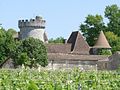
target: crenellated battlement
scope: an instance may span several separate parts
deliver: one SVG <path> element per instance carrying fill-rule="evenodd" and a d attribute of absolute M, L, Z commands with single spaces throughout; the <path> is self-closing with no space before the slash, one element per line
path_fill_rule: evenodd
<path fill-rule="evenodd" d="M 37 15 L 35 19 L 26 20 L 28 19 L 24 20 L 19 20 L 18 22 L 18 26 L 19 28 L 28 27 L 41 28 L 45 28 L 45 22 L 46 22 L 42 17 L 38 16 Z"/>

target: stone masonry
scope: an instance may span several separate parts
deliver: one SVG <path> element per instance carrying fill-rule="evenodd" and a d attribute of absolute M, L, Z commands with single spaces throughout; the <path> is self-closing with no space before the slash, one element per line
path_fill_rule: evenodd
<path fill-rule="evenodd" d="M 19 39 L 24 39 L 28 37 L 31 37 L 39 39 L 43 41 L 43 42 L 47 42 L 48 40 L 43 37 L 47 36 L 45 30 L 45 22 L 46 22 L 42 17 L 38 16 L 37 15 L 35 19 L 30 19 L 30 21 L 28 20 L 19 20 L 18 23 L 18 27 L 20 28 Z"/>

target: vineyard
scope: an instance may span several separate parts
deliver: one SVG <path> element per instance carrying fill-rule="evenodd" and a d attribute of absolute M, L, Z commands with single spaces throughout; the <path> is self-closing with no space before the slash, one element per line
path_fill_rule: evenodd
<path fill-rule="evenodd" d="M 68 70 L 47 70 L 25 69 L 1 69 L 0 72 L 0 90 L 119 90 L 120 88 L 120 74 L 116 71 L 82 71 L 78 69 Z"/>

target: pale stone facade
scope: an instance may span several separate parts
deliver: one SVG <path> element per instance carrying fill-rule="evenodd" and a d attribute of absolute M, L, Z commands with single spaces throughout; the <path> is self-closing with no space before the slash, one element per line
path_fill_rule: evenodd
<path fill-rule="evenodd" d="M 48 64 L 47 68 L 50 69 L 69 69 L 76 68 L 76 67 L 82 70 L 94 70 L 101 69 L 104 63 L 103 61 L 108 58 L 108 56 L 102 55 L 85 55 L 71 54 L 57 53 L 48 53 L 49 64 Z M 102 62 L 101 66 L 100 64 L 99 66 L 99 62 Z"/>
<path fill-rule="evenodd" d="M 18 25 L 19 29 L 20 27 L 19 39 L 24 39 L 28 37 L 31 37 L 39 39 L 44 42 L 45 42 L 49 41 L 44 38 L 46 33 L 45 30 L 45 23 L 46 21 L 42 19 L 44 18 L 37 16 L 36 17 L 35 19 L 30 19 L 30 21 L 26 20 L 19 20 Z"/>

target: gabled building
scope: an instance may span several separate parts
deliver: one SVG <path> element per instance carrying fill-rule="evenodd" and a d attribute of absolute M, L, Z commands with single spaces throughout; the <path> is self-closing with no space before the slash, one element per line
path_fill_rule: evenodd
<path fill-rule="evenodd" d="M 88 55 L 89 53 L 90 48 L 88 44 L 84 39 L 80 32 L 78 31 L 74 31 L 76 32 L 72 32 L 72 33 L 67 41 L 67 43 L 71 44 L 71 53 L 76 54 L 84 55 Z"/>
<path fill-rule="evenodd" d="M 74 33 L 73 31 L 67 41 L 67 43 L 61 44 L 49 44 L 49 42 L 46 46 L 48 51 L 49 64 L 48 67 L 55 68 L 69 68 L 78 67 L 86 70 L 87 68 L 87 70 L 92 69 L 103 69 L 100 67 L 103 67 L 105 62 L 104 63 L 104 59 L 106 62 L 106 59 L 109 57 L 105 55 L 95 55 L 90 53 L 90 50 L 94 48 L 95 49 L 96 49 L 99 47 L 95 48 L 96 47 L 91 48 L 85 40 L 79 31 L 75 31 Z M 110 48 L 110 46 L 106 40 L 104 40 L 105 36 L 103 32 L 102 32 L 101 32 L 99 37 L 96 45 L 94 46 L 102 46 L 99 48 L 103 47 L 101 48 L 108 48 L 108 45 Z M 107 43 L 102 43 L 102 42 L 106 42 Z M 103 68 L 106 69 L 107 69 L 107 67 Z M 102 33 L 102 36 L 101 34 Z"/>

